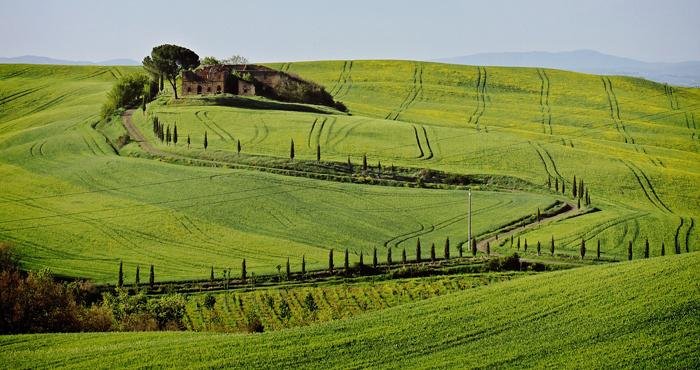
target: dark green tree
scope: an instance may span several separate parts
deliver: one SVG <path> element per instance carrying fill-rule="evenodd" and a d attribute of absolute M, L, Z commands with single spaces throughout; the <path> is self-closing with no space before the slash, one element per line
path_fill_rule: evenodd
<path fill-rule="evenodd" d="M 153 48 L 150 56 L 144 57 L 143 64 L 147 71 L 156 71 L 171 84 L 175 99 L 178 99 L 176 81 L 182 71 L 197 68 L 200 63 L 199 56 L 189 49 L 176 45 L 164 44 Z"/>
<path fill-rule="evenodd" d="M 212 281 L 213 282 L 215 278 L 214 271 L 214 269 L 212 265 L 210 272 L 210 281 Z"/>
<path fill-rule="evenodd" d="M 295 152 L 294 143 L 293 139 L 291 139 L 290 150 L 290 160 L 294 160 L 295 156 Z"/>
<path fill-rule="evenodd" d="M 632 260 L 633 258 L 632 242 L 630 239 L 628 246 L 628 260 Z"/>
<path fill-rule="evenodd" d="M 352 172 L 353 170 L 353 166 L 349 155 L 347 158 L 347 161 L 348 171 Z"/>
<path fill-rule="evenodd" d="M 537 255 L 540 256 L 541 254 L 541 245 L 540 241 L 537 241 Z"/>
<path fill-rule="evenodd" d="M 580 210 L 581 206 L 581 200 L 579 197 L 577 200 L 577 208 L 579 208 Z"/>
<path fill-rule="evenodd" d="M 577 198 L 577 182 L 576 177 L 574 174 L 572 185 L 572 194 L 574 198 Z"/>
<path fill-rule="evenodd" d="M 390 265 L 392 264 L 392 250 L 391 246 L 388 246 L 387 251 L 387 264 Z"/>
<path fill-rule="evenodd" d="M 140 284 L 140 270 L 139 265 L 137 265 L 136 270 L 135 283 L 135 285 L 137 288 Z"/>
<path fill-rule="evenodd" d="M 444 249 L 444 257 L 446 260 L 450 259 L 450 244 L 449 237 L 447 237 L 445 242 Z"/>
<path fill-rule="evenodd" d="M 366 172 L 368 168 L 367 162 L 367 158 L 366 154 L 363 155 L 362 170 Z"/>
<path fill-rule="evenodd" d="M 589 193 L 588 188 L 586 188 L 585 195 L 585 204 L 586 206 L 590 206 L 591 203 Z"/>
<path fill-rule="evenodd" d="M 461 259 L 463 256 L 463 250 L 464 246 L 463 248 L 464 243 L 458 243 L 458 255 Z"/>
<path fill-rule="evenodd" d="M 302 255 L 302 263 L 301 270 L 302 276 L 306 274 L 306 268 L 305 255 Z"/>
<path fill-rule="evenodd" d="M 149 284 L 150 288 L 153 288 L 154 286 L 155 281 L 154 272 L 154 265 L 151 264 L 150 267 L 149 280 Z"/>
<path fill-rule="evenodd" d="M 555 191 L 559 192 L 557 191 L 559 191 L 559 186 L 558 179 L 559 178 L 555 177 Z"/>
<path fill-rule="evenodd" d="M 120 261 L 119 267 L 118 278 L 118 282 L 117 286 L 122 287 L 123 285 L 123 261 Z"/>
<path fill-rule="evenodd" d="M 525 237 L 524 242 L 524 252 L 527 252 L 528 246 L 527 240 Z"/>
<path fill-rule="evenodd" d="M 434 262 L 436 259 L 435 245 L 434 242 L 431 245 L 430 254 L 431 262 Z"/>
<path fill-rule="evenodd" d="M 333 274 L 334 270 L 334 263 L 333 250 L 332 248 L 329 252 L 328 267 L 329 273 L 332 274 Z"/>
<path fill-rule="evenodd" d="M 286 263 L 286 278 L 287 280 L 291 280 L 291 271 L 290 260 L 288 256 Z"/>
<path fill-rule="evenodd" d="M 663 241 L 662 240 L 661 252 L 661 256 L 665 256 L 665 245 Z"/>
<path fill-rule="evenodd" d="M 208 146 L 208 140 L 207 131 L 205 131 L 204 138 L 204 149 L 206 150 Z"/>
<path fill-rule="evenodd" d="M 364 262 L 363 253 L 361 250 L 359 261 L 359 266 L 360 268 L 364 267 Z"/>
<path fill-rule="evenodd" d="M 168 124 L 166 131 L 166 141 L 165 139 L 167 146 L 172 140 L 172 138 L 170 128 Z"/>
<path fill-rule="evenodd" d="M 586 252 L 585 239 L 582 238 L 581 240 L 580 251 L 581 258 L 584 259 L 585 257 Z"/>
<path fill-rule="evenodd" d="M 579 179 L 579 184 L 578 195 L 579 199 L 584 197 L 584 183 L 583 179 Z"/>
<path fill-rule="evenodd" d="M 565 183 L 566 182 L 562 181 L 562 194 L 565 195 L 566 193 Z"/>
<path fill-rule="evenodd" d="M 241 146 L 240 139 L 237 139 L 237 154 L 240 155 L 241 151 Z"/>
<path fill-rule="evenodd" d="M 599 238 L 597 241 L 597 250 L 596 259 L 599 260 L 600 260 L 601 256 L 601 244 Z"/>
<path fill-rule="evenodd" d="M 648 238 L 647 237 L 645 241 L 644 258 L 649 258 L 650 251 Z"/>
<path fill-rule="evenodd" d="M 312 294 L 309 291 L 306 296 L 304 300 L 304 304 L 306 308 L 308 311 L 313 313 L 317 311 L 318 307 Z"/>
<path fill-rule="evenodd" d="M 246 262 L 245 257 L 242 261 L 242 267 L 241 278 L 242 282 L 246 283 L 247 275 Z"/>
<path fill-rule="evenodd" d="M 188 133 L 187 138 L 187 148 L 190 149 L 191 141 L 190 135 Z"/>
<path fill-rule="evenodd" d="M 415 250 L 416 258 L 416 262 L 421 262 L 421 247 L 420 238 L 417 238 L 416 251 Z"/>
<path fill-rule="evenodd" d="M 344 262 L 344 268 L 346 273 L 349 273 L 349 252 L 347 248 L 345 249 Z"/>
<path fill-rule="evenodd" d="M 514 242 L 514 238 L 512 234 L 510 237 L 510 248 L 513 248 Z"/>
<path fill-rule="evenodd" d="M 402 263 L 405 264 L 407 263 L 407 256 L 405 246 L 402 251 Z"/>
<path fill-rule="evenodd" d="M 317 144 L 316 151 L 316 156 L 317 162 L 320 162 L 321 160 L 321 149 L 320 144 Z"/>
<path fill-rule="evenodd" d="M 548 189 L 551 189 L 552 185 L 551 181 L 551 177 L 552 176 L 548 175 Z"/>
<path fill-rule="evenodd" d="M 377 248 L 375 247 L 374 246 L 373 253 L 373 262 L 372 264 L 373 268 L 376 268 L 378 264 Z"/>
<path fill-rule="evenodd" d="M 476 256 L 477 252 L 477 244 L 475 239 L 473 237 L 471 240 L 471 247 L 472 255 L 475 256 Z"/>
<path fill-rule="evenodd" d="M 489 256 L 490 256 L 490 243 L 488 240 L 486 243 L 486 255 Z"/>
<path fill-rule="evenodd" d="M 554 256 L 555 250 L 555 244 L 553 234 L 551 238 L 551 243 L 550 248 L 551 256 Z"/>
<path fill-rule="evenodd" d="M 173 143 L 176 145 L 178 141 L 178 135 L 177 126 L 178 125 L 174 124 L 173 133 Z"/>
<path fill-rule="evenodd" d="M 541 218 L 540 208 L 538 206 L 537 210 L 536 219 L 538 223 L 540 222 Z"/>
<path fill-rule="evenodd" d="M 520 237 L 518 237 L 517 242 L 517 249 L 519 252 L 521 244 L 520 241 Z"/>

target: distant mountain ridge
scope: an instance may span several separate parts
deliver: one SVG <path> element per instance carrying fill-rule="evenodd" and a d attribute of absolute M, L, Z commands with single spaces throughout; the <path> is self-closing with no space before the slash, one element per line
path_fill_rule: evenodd
<path fill-rule="evenodd" d="M 64 60 L 41 56 L 27 55 L 14 57 L 0 57 L 0 64 L 46 64 L 69 65 L 112 65 L 127 66 L 140 65 L 141 63 L 134 60 L 125 58 L 108 60 L 99 62 Z"/>
<path fill-rule="evenodd" d="M 561 69 L 579 72 L 610 75 L 625 75 L 644 78 L 654 81 L 676 85 L 700 87 L 700 61 L 692 61 L 673 63 L 653 63 L 605 54 L 592 50 L 576 50 L 564 52 L 519 52 L 485 53 L 437 59 L 434 61 L 457 64 L 505 66 L 538 67 Z"/>

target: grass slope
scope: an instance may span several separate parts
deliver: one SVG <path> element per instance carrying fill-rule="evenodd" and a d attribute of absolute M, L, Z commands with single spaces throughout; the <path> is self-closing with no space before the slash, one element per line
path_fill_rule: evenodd
<path fill-rule="evenodd" d="M 487 286 L 326 324 L 255 335 L 172 333 L 52 334 L 0 337 L 0 362 L 9 367 L 91 367 L 96 368 L 158 366 L 196 367 L 285 368 L 321 367 L 424 368 L 431 367 L 464 368 L 482 367 L 695 368 L 699 367 L 700 303 L 697 286 L 700 252 L 610 265 L 594 266 L 533 276 Z"/>

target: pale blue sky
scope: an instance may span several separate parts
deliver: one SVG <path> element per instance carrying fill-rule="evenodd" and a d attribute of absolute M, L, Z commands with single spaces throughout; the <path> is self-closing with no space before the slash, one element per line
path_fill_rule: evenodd
<path fill-rule="evenodd" d="M 200 56 L 242 54 L 255 61 L 381 58 L 402 59 L 429 59 L 485 52 L 518 51 L 561 51 L 579 49 L 592 49 L 606 53 L 648 61 L 671 61 L 700 60 L 700 0 L 666 0 L 492 1 L 400 1 L 362 0 L 228 1 L 66 0 L 0 0 L 0 56 L 39 55 L 64 59 L 96 61 L 117 58 L 142 59 L 154 45 L 166 42 L 180 44 L 196 51 Z"/>

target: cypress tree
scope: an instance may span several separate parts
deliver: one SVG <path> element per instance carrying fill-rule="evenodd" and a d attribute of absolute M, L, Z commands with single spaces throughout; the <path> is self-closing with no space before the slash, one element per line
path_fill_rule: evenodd
<path fill-rule="evenodd" d="M 302 275 L 305 275 L 306 273 L 306 268 L 305 255 L 302 255 L 302 262 L 301 271 Z"/>
<path fill-rule="evenodd" d="M 538 224 L 540 222 L 541 216 L 540 209 L 538 206 L 537 210 L 537 214 L 536 215 Z"/>
<path fill-rule="evenodd" d="M 344 267 L 346 274 L 349 272 L 349 252 L 347 248 L 345 249 L 344 260 Z"/>
<path fill-rule="evenodd" d="M 381 169 L 382 171 L 381 161 L 378 161 L 377 168 L 378 177 L 379 176 L 381 176 Z"/>
<path fill-rule="evenodd" d="M 351 173 L 353 171 L 353 167 L 351 161 L 350 156 L 347 157 L 347 163 L 348 169 Z"/>
<path fill-rule="evenodd" d="M 517 249 L 519 252 L 521 244 L 520 241 L 520 237 L 518 237 L 517 242 Z"/>
<path fill-rule="evenodd" d="M 647 237 L 645 241 L 644 258 L 649 258 L 649 242 Z"/>
<path fill-rule="evenodd" d="M 402 263 L 405 264 L 407 263 L 407 256 L 405 247 L 404 246 L 402 253 Z"/>
<path fill-rule="evenodd" d="M 290 260 L 288 256 L 286 263 L 286 278 L 287 280 L 291 280 L 291 271 Z"/>
<path fill-rule="evenodd" d="M 153 287 L 155 282 L 154 275 L 154 265 L 151 264 L 150 266 L 149 281 L 149 285 L 152 289 Z"/>
<path fill-rule="evenodd" d="M 333 274 L 334 270 L 334 263 L 333 250 L 332 248 L 329 252 L 328 269 L 330 274 Z"/>
<path fill-rule="evenodd" d="M 559 192 L 557 191 L 559 191 L 559 186 L 558 179 L 559 178 L 555 177 L 555 191 Z"/>
<path fill-rule="evenodd" d="M 551 189 L 552 185 L 551 181 L 551 177 L 552 176 L 548 175 L 548 188 Z"/>
<path fill-rule="evenodd" d="M 362 167 L 363 171 L 367 171 L 368 167 L 367 162 L 367 157 L 365 153 L 363 156 L 363 160 Z"/>
<path fill-rule="evenodd" d="M 458 254 L 461 259 L 463 256 L 463 244 L 465 243 L 462 243 L 458 244 Z"/>
<path fill-rule="evenodd" d="M 582 259 L 586 258 L 585 257 L 586 249 L 585 244 L 585 240 L 583 238 L 581 239 L 580 254 Z"/>
<path fill-rule="evenodd" d="M 661 252 L 661 256 L 665 256 L 665 245 L 663 241 L 662 240 Z"/>
<path fill-rule="evenodd" d="M 416 251 L 416 262 L 421 262 L 421 249 L 420 238 L 417 238 Z"/>
<path fill-rule="evenodd" d="M 633 258 L 632 242 L 630 239 L 628 246 L 628 260 L 632 260 Z"/>
<path fill-rule="evenodd" d="M 387 250 L 387 264 L 390 265 L 392 264 L 392 248 L 389 246 Z"/>
<path fill-rule="evenodd" d="M 447 261 L 450 257 L 450 244 L 449 237 L 447 237 L 445 242 L 444 251 L 444 257 Z"/>
<path fill-rule="evenodd" d="M 579 197 L 577 200 L 577 208 L 579 208 L 580 210 L 581 206 L 581 200 Z"/>
<path fill-rule="evenodd" d="M 295 152 L 294 143 L 293 139 L 291 139 L 290 150 L 290 160 L 294 160 L 295 156 Z"/>
<path fill-rule="evenodd" d="M 177 126 L 175 123 L 173 131 L 173 143 L 176 145 L 178 141 L 178 135 Z"/>
<path fill-rule="evenodd" d="M 584 183 L 583 179 L 579 179 L 579 183 L 578 196 L 579 198 L 583 198 L 584 196 Z"/>
<path fill-rule="evenodd" d="M 601 256 L 601 244 L 599 238 L 597 241 L 597 260 L 600 260 Z"/>
<path fill-rule="evenodd" d="M 475 239 L 473 237 L 471 240 L 471 247 L 472 255 L 475 256 L 476 256 L 477 252 L 477 244 Z"/>
<path fill-rule="evenodd" d="M 206 150 L 208 146 L 208 140 L 207 131 L 205 131 L 204 140 L 204 149 Z"/>
<path fill-rule="evenodd" d="M 564 195 L 566 194 L 565 183 L 566 182 L 562 181 L 562 194 Z"/>
<path fill-rule="evenodd" d="M 140 270 L 139 265 L 137 265 L 136 270 L 135 283 L 135 285 L 137 288 L 140 284 Z"/>
<path fill-rule="evenodd" d="M 378 264 L 377 249 L 378 248 L 374 247 L 373 252 L 373 268 L 376 268 Z"/>
<path fill-rule="evenodd" d="M 359 266 L 361 269 L 364 265 L 363 257 L 363 253 L 361 250 L 359 262 Z"/>
<path fill-rule="evenodd" d="M 241 280 L 245 283 L 247 278 L 247 274 L 246 263 L 245 257 L 242 261 L 242 265 Z"/>
<path fill-rule="evenodd" d="M 573 198 L 577 198 L 577 182 L 576 177 L 574 174 L 572 185 L 572 192 Z"/>
<path fill-rule="evenodd" d="M 541 244 L 539 240 L 537 243 L 537 255 L 540 256 L 541 254 Z"/>
<path fill-rule="evenodd" d="M 320 144 L 317 144 L 316 151 L 316 158 L 317 162 L 320 162 L 321 160 L 321 149 Z"/>
<path fill-rule="evenodd" d="M 550 248 L 551 256 L 554 256 L 555 250 L 555 244 L 553 234 L 551 237 L 551 243 Z"/>
<path fill-rule="evenodd" d="M 123 261 L 120 261 L 119 267 L 118 278 L 118 282 L 117 286 L 120 287 L 124 286 L 123 285 Z"/>
<path fill-rule="evenodd" d="M 489 241 L 487 241 L 486 246 L 486 253 L 488 257 L 490 254 L 490 245 Z"/>
<path fill-rule="evenodd" d="M 524 242 L 524 252 L 527 252 L 528 246 L 527 240 L 525 237 Z"/>
<path fill-rule="evenodd" d="M 187 136 L 187 148 L 190 149 L 191 139 L 189 133 Z"/>
<path fill-rule="evenodd" d="M 237 139 L 237 154 L 240 155 L 241 150 L 241 146 L 240 139 Z"/>
<path fill-rule="evenodd" d="M 212 281 L 213 282 L 215 277 L 214 273 L 214 269 L 212 265 L 210 273 L 210 281 Z"/>
<path fill-rule="evenodd" d="M 168 124 L 166 131 L 166 143 L 168 146 L 171 141 L 171 133 L 169 125 Z"/>
<path fill-rule="evenodd" d="M 435 251 L 435 246 L 434 241 L 431 245 L 430 254 L 431 262 L 434 262 L 436 258 Z"/>
<path fill-rule="evenodd" d="M 588 188 L 586 188 L 585 193 L 585 202 L 586 206 L 590 206 L 591 203 L 589 193 Z"/>
<path fill-rule="evenodd" d="M 510 248 L 512 248 L 514 244 L 514 238 L 512 234 L 510 237 Z"/>

